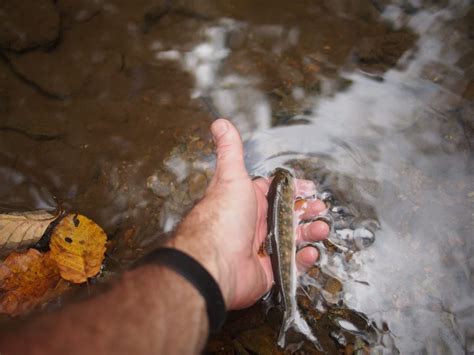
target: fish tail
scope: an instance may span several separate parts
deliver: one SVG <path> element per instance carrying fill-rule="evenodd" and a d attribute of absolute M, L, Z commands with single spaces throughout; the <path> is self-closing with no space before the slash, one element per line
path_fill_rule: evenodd
<path fill-rule="evenodd" d="M 292 327 L 293 327 L 295 320 L 293 315 L 292 312 L 288 311 L 284 311 L 283 320 L 279 333 L 278 340 L 278 344 L 281 348 L 285 348 L 287 341 L 286 337 L 288 330 Z"/>
<path fill-rule="evenodd" d="M 292 332 L 287 332 L 292 328 L 301 334 L 304 334 L 307 340 L 311 342 L 319 351 L 322 351 L 322 348 L 317 338 L 313 334 L 306 321 L 302 319 L 298 312 L 295 313 L 290 310 L 284 311 L 284 312 L 282 325 L 279 332 L 278 341 L 279 346 L 284 349 L 288 344 L 289 346 L 287 336 Z"/>

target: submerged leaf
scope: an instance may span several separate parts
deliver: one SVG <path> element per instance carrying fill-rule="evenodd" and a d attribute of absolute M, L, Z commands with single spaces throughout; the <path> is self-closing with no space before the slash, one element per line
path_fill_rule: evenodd
<path fill-rule="evenodd" d="M 36 306 L 49 301 L 64 291 L 68 284 L 61 281 L 58 268 L 54 260 L 52 260 L 49 253 L 44 254 L 34 249 L 30 249 L 24 253 L 12 252 L 0 266 L 0 313 L 5 313 L 14 316 L 28 312 Z"/>
<path fill-rule="evenodd" d="M 70 214 L 63 218 L 53 230 L 50 242 L 51 255 L 52 259 L 56 261 L 60 271 L 61 277 L 72 282 L 77 283 L 85 282 L 87 278 L 96 275 L 100 270 L 101 265 L 103 261 L 106 248 L 105 246 L 107 237 L 102 228 L 86 217 L 81 215 L 76 215 Z"/>
<path fill-rule="evenodd" d="M 0 214 L 0 251 L 4 254 L 13 250 L 31 246 L 37 242 L 41 238 L 48 227 L 58 216 L 53 215 L 45 211 L 34 211 L 30 212 L 14 213 L 4 214 Z"/>

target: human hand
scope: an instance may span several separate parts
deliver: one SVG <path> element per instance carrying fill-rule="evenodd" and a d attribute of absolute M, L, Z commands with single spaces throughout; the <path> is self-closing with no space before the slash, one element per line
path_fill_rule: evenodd
<path fill-rule="evenodd" d="M 241 309 L 254 303 L 273 285 L 273 275 L 269 256 L 261 256 L 258 252 L 267 235 L 267 213 L 268 205 L 266 197 L 270 183 L 267 179 L 260 178 L 252 182 L 244 165 L 242 141 L 236 128 L 227 120 L 219 119 L 214 122 L 211 128 L 217 151 L 217 162 L 216 171 L 203 199 L 199 202 L 183 222 L 178 230 L 174 246 L 189 252 L 208 269 L 220 285 L 228 309 Z M 327 237 L 330 229 L 325 222 L 315 221 L 298 227 L 297 243 L 321 240 Z M 318 258 L 317 248 L 306 247 L 297 252 L 297 262 L 299 270 L 303 271 L 310 267 Z M 322 213 L 326 208 L 323 202 L 318 200 L 310 200 L 302 205 L 300 219 L 310 219 Z M 315 187 L 312 182 L 304 180 L 296 180 L 297 196 L 312 196 L 315 192 Z"/>

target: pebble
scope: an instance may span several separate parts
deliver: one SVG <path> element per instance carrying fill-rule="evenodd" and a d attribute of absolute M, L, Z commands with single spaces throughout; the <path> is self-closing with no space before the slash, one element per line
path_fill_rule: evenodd
<path fill-rule="evenodd" d="M 196 200 L 201 199 L 203 195 L 208 183 L 206 175 L 202 173 L 199 172 L 192 175 L 189 180 L 189 188 L 188 186 L 189 192 L 189 196 L 192 200 Z"/>
<path fill-rule="evenodd" d="M 171 193 L 173 184 L 172 183 L 173 180 L 171 175 L 167 173 L 162 173 L 158 175 L 153 175 L 148 177 L 146 182 L 147 188 L 152 190 L 154 194 L 160 197 L 168 197 Z"/>
<path fill-rule="evenodd" d="M 354 241 L 358 249 L 364 249 L 372 245 L 375 240 L 375 234 L 368 229 L 364 228 L 358 228 L 354 230 L 353 238 L 354 236 Z"/>

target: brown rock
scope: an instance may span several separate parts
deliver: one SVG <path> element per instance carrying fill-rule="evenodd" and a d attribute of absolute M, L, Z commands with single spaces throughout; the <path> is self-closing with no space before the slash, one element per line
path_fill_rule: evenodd
<path fill-rule="evenodd" d="M 60 8 L 62 13 L 67 21 L 82 22 L 86 22 L 98 14 L 99 14 L 102 8 L 103 0 L 59 0 L 58 5 Z"/>
<path fill-rule="evenodd" d="M 236 340 L 233 341 L 234 350 L 235 354 L 238 355 L 248 355 L 250 354 L 245 348 Z"/>
<path fill-rule="evenodd" d="M 91 53 L 76 50 L 77 43 L 75 44 L 71 43 L 51 52 L 35 51 L 19 55 L 13 54 L 7 55 L 15 72 L 20 76 L 35 86 L 42 92 L 48 96 L 60 99 L 64 99 L 80 92 L 86 86 L 96 83 L 102 77 L 106 76 L 107 73 L 118 72 L 121 66 L 121 54 L 108 51 L 97 50 Z"/>
<path fill-rule="evenodd" d="M 173 189 L 173 181 L 174 181 L 173 177 L 170 173 L 161 171 L 158 174 L 149 176 L 146 183 L 147 187 L 148 188 L 153 191 L 154 194 L 158 196 L 163 198 L 168 197 L 171 193 Z"/>
<path fill-rule="evenodd" d="M 243 48 L 247 40 L 247 36 L 246 32 L 239 28 L 235 28 L 230 31 L 226 39 L 227 45 L 231 50 L 238 50 Z"/>
<path fill-rule="evenodd" d="M 356 51 L 358 61 L 364 70 L 377 73 L 382 72 L 396 65 L 399 59 L 405 51 L 409 49 L 414 43 L 416 36 L 411 32 L 403 30 L 395 32 L 390 32 L 385 34 L 363 38 Z"/>
<path fill-rule="evenodd" d="M 229 340 L 225 339 L 211 338 L 207 344 L 206 348 L 205 349 L 205 353 L 212 354 L 233 354 L 234 352 L 232 351 L 233 345 Z"/>
<path fill-rule="evenodd" d="M 60 30 L 60 16 L 52 0 L 5 0 L 0 3 L 0 48 L 11 50 L 19 52 L 34 49 L 40 47 L 47 47 L 53 44 L 58 38 Z"/>
<path fill-rule="evenodd" d="M 261 326 L 261 327 L 241 332 L 237 338 L 240 344 L 246 349 L 253 353 L 264 355 L 282 354 L 281 350 L 278 347 L 276 341 L 276 335 L 275 331 L 271 328 L 267 326 Z"/>
<path fill-rule="evenodd" d="M 324 7 L 335 14 L 342 16 L 348 16 L 356 18 L 367 21 L 377 21 L 379 16 L 379 11 L 376 6 L 376 1 L 366 0 L 343 0 L 339 1 L 323 0 Z"/>
<path fill-rule="evenodd" d="M 193 175 L 192 175 L 189 181 L 189 196 L 192 200 L 196 200 L 201 198 L 203 196 L 205 189 L 207 185 L 207 179 L 205 174 L 201 173 L 197 173 Z"/>
<path fill-rule="evenodd" d="M 342 289 L 342 285 L 340 281 L 335 278 L 331 277 L 329 277 L 326 282 L 324 289 L 330 293 L 333 294 L 335 294 L 341 291 Z"/>
<path fill-rule="evenodd" d="M 0 114 L 4 114 L 8 113 L 9 110 L 10 100 L 9 96 L 7 92 L 3 90 L 0 90 Z"/>
<path fill-rule="evenodd" d="M 468 100 L 473 101 L 474 101 L 474 80 L 471 80 L 467 85 L 465 90 L 463 94 L 463 97 Z"/>

